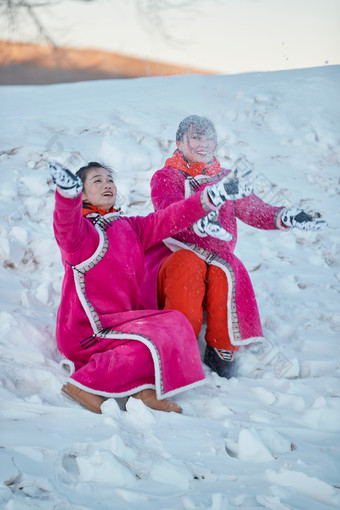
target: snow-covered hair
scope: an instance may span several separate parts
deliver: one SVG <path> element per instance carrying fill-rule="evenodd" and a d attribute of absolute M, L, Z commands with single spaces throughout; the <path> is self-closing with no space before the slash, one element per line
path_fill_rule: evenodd
<path fill-rule="evenodd" d="M 184 136 L 189 130 L 192 125 L 194 130 L 200 134 L 204 134 L 208 132 L 208 131 L 212 132 L 215 136 L 217 138 L 216 130 L 214 124 L 208 118 L 195 115 L 190 115 L 182 120 L 179 125 L 176 134 L 176 141 L 182 141 Z"/>

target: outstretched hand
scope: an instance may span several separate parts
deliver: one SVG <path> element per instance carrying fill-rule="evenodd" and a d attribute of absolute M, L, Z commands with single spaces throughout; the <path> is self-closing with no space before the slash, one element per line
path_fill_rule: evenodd
<path fill-rule="evenodd" d="M 219 182 L 208 187 L 207 186 L 207 190 L 210 200 L 217 208 L 224 204 L 228 200 L 237 200 L 245 197 L 250 195 L 253 191 L 253 187 L 245 177 L 240 177 L 237 175 L 237 171 L 235 171 L 221 179 Z"/>
<path fill-rule="evenodd" d="M 320 213 L 315 211 L 309 211 L 307 214 L 303 209 L 295 208 L 287 208 L 282 211 L 281 217 L 281 221 L 284 226 L 293 228 L 297 228 L 303 230 L 311 230 L 316 231 L 321 229 L 327 226 L 327 222 L 320 219 L 322 217 Z"/>
<path fill-rule="evenodd" d="M 72 173 L 71 171 L 64 167 L 59 163 L 55 161 L 50 161 L 49 164 L 50 173 L 54 183 L 66 193 L 71 196 L 76 196 L 81 192 L 82 188 L 82 182 L 80 178 Z"/>

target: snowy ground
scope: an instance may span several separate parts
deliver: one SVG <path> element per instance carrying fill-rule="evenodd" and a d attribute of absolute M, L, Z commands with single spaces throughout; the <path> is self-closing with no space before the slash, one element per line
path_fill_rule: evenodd
<path fill-rule="evenodd" d="M 327 67 L 302 70 L 229 76 L 189 76 L 84 83 L 38 87 L 0 87 L 2 106 L 0 160 L 1 196 L 0 235 L 1 279 L 0 310 L 1 407 L 0 506 L 6 510 L 50 509 L 59 510 L 111 509 L 166 510 L 235 509 L 306 510 L 340 508 L 340 418 L 339 351 L 340 330 L 339 297 L 340 264 L 339 257 L 340 67 Z M 59 393 L 66 374 L 59 366 L 60 357 L 55 347 L 54 328 L 63 271 L 52 231 L 53 187 L 46 169 L 46 160 L 54 157 L 74 170 L 89 160 L 100 160 L 117 168 L 121 207 L 129 214 L 145 214 L 152 210 L 149 195 L 149 179 L 174 149 L 174 134 L 180 120 L 191 112 L 206 115 L 215 122 L 220 138 L 218 157 L 226 167 L 253 168 L 258 194 L 272 204 L 291 204 L 322 211 L 330 226 L 322 232 L 263 232 L 241 224 L 237 253 L 249 270 L 255 287 L 267 342 L 266 349 L 240 354 L 240 377 L 224 381 L 206 368 L 206 385 L 176 397 L 185 412 L 181 415 L 152 412 L 139 401 L 120 402 L 110 399 L 103 405 L 103 415 L 94 415 L 66 399 Z"/>

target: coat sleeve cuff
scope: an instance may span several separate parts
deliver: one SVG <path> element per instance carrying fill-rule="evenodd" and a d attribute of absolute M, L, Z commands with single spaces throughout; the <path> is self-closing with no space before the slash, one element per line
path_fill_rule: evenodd
<path fill-rule="evenodd" d="M 207 212 L 214 211 L 218 210 L 218 207 L 214 206 L 214 205 L 211 201 L 208 194 L 207 187 L 205 187 L 202 191 L 200 195 L 200 199 L 203 210 Z"/>
<path fill-rule="evenodd" d="M 284 231 L 291 230 L 291 228 L 284 225 L 283 224 L 281 220 L 282 220 L 282 217 L 286 209 L 285 207 L 282 208 L 276 212 L 274 220 L 275 226 L 276 224 L 277 229 Z"/>

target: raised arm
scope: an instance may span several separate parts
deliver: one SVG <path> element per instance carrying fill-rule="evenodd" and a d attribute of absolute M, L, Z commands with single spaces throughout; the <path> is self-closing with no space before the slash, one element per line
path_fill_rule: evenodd
<path fill-rule="evenodd" d="M 50 173 L 57 187 L 55 197 L 55 208 L 53 218 L 53 223 L 55 238 L 60 248 L 64 254 L 71 254 L 79 251 L 80 247 L 86 243 L 87 236 L 88 222 L 83 218 L 82 211 L 82 195 L 81 197 L 82 185 L 81 180 L 67 169 L 63 168 L 58 163 L 50 162 Z"/>
<path fill-rule="evenodd" d="M 180 200 L 159 211 L 152 213 L 145 217 L 130 218 L 134 221 L 136 230 L 145 249 L 146 249 L 162 240 L 172 236 L 182 231 L 210 212 L 217 209 L 209 200 L 206 189 L 193 195 L 186 199 Z"/>
<path fill-rule="evenodd" d="M 55 208 L 53 218 L 53 225 L 55 238 L 61 250 L 66 253 L 71 254 L 77 252 L 84 243 L 86 238 L 87 230 L 87 222 L 82 215 L 82 202 L 81 195 L 74 198 L 67 198 L 61 195 L 59 190 L 57 188 L 55 198 Z"/>
<path fill-rule="evenodd" d="M 154 224 L 151 228 L 156 229 L 155 234 L 155 240 L 151 242 L 151 238 L 147 238 L 147 247 L 167 237 L 172 236 L 195 224 L 198 220 L 205 216 L 210 212 L 219 209 L 227 201 L 231 201 L 250 193 L 250 188 L 240 180 L 236 179 L 234 175 L 226 175 L 222 179 L 215 183 L 207 186 L 192 195 L 187 199 L 178 201 L 150 216 L 149 221 Z"/>

